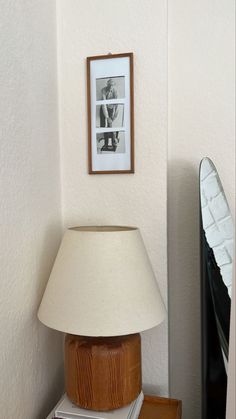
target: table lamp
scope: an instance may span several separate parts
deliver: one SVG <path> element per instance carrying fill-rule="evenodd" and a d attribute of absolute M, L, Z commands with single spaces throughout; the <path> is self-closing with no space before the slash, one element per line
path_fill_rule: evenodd
<path fill-rule="evenodd" d="M 65 337 L 65 385 L 68 398 L 77 405 L 86 409 L 101 411 L 116 409 L 124 406 L 136 399 L 141 390 L 141 353 L 140 332 L 153 327 L 160 323 L 165 318 L 165 309 L 139 229 L 135 227 L 107 226 L 84 226 L 69 228 L 63 237 L 38 313 L 39 320 L 49 327 L 67 333 Z"/>

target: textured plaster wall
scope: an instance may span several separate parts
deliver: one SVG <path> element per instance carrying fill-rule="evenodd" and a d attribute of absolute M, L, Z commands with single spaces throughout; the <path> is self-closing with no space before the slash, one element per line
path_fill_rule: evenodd
<path fill-rule="evenodd" d="M 156 1 L 122 0 L 124 1 L 61 0 L 58 5 L 59 47 L 60 130 L 61 139 L 63 215 L 65 227 L 80 224 L 115 224 L 136 225 L 140 227 L 163 297 L 167 303 L 166 214 L 167 115 L 167 7 L 166 0 Z M 135 141 L 136 167 L 134 175 L 88 175 L 87 152 L 86 72 L 86 56 L 104 54 L 110 52 L 116 53 L 134 51 L 135 131 Z M 143 376 L 144 388 L 152 392 L 166 395 L 168 391 L 168 345 L 167 320 L 162 325 L 142 334 L 143 346 Z"/>
<path fill-rule="evenodd" d="M 1 419 L 42 419 L 56 401 L 62 389 L 62 347 L 61 336 L 40 324 L 36 317 L 37 310 L 59 243 L 61 230 L 59 157 L 57 109 L 56 62 L 56 23 L 55 2 L 44 0 L 18 0 L 16 1 L 0 1 L 1 16 L 0 31 L 0 48 L 1 52 L 0 71 L 0 160 L 0 189 L 1 193 L 0 208 L 0 263 L 1 267 L 0 278 L 0 393 Z"/>
<path fill-rule="evenodd" d="M 58 5 L 58 52 L 61 165 L 62 203 L 64 227 L 76 224 L 131 224 L 140 226 L 164 299 L 167 303 L 166 205 L 167 123 L 167 2 L 163 0 L 143 2 L 136 0 L 111 1 L 59 0 Z M 61 233 L 61 215 L 56 76 L 56 18 L 55 1 L 24 0 L 6 1 L 0 0 L 1 12 L 0 41 L 1 52 L 0 75 L 0 129 L 1 141 L 0 188 L 1 192 L 0 211 L 1 244 L 0 249 L 1 270 L 0 291 L 0 366 L 1 370 L 0 405 L 6 419 L 43 419 L 63 389 L 61 335 L 42 326 L 35 316 L 59 244 Z M 200 334 L 198 212 L 198 167 L 201 157 L 209 155 L 216 164 L 234 215 L 235 180 L 234 175 L 234 33 L 234 5 L 232 0 L 199 2 L 179 0 L 169 2 L 169 181 L 168 188 L 170 361 L 171 395 L 184 400 L 184 418 L 198 419 L 200 415 Z M 135 57 L 135 120 L 136 174 L 130 175 L 87 176 L 86 80 L 85 67 L 85 56 L 110 52 L 134 51 Z M 144 389 L 161 394 L 168 394 L 168 331 L 166 322 L 159 327 L 143 333 L 143 373 Z M 236 381 L 231 374 L 232 389 Z M 229 408 L 229 419 L 235 416 Z"/>
<path fill-rule="evenodd" d="M 183 419 L 199 419 L 201 403 L 200 394 L 200 303 L 199 224 L 198 170 L 201 157 L 209 156 L 217 167 L 233 216 L 235 212 L 235 103 L 234 95 L 235 89 L 235 67 L 234 62 L 235 28 L 234 24 L 235 10 L 234 1 L 203 0 L 197 1 L 178 0 L 169 2 L 169 167 L 168 190 L 168 225 L 169 305 L 170 329 L 170 384 L 171 395 L 183 399 Z"/>

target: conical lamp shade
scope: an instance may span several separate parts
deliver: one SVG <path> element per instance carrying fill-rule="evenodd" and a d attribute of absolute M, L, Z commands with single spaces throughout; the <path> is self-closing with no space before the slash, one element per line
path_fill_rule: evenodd
<path fill-rule="evenodd" d="M 46 326 L 68 333 L 85 336 L 115 336 L 131 334 L 151 328 L 160 323 L 165 317 L 165 309 L 143 241 L 137 228 L 127 227 L 108 226 L 104 227 L 75 227 L 67 230 L 64 236 L 49 279 L 38 313 L 39 318 Z"/>

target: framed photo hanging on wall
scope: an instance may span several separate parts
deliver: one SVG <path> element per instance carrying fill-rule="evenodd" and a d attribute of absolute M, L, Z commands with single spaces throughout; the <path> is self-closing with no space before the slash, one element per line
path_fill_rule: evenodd
<path fill-rule="evenodd" d="M 112 54 L 90 57 L 87 58 L 87 83 L 88 105 L 88 142 L 89 164 L 89 174 L 96 174 L 127 173 L 134 173 L 134 121 L 133 88 L 133 53 L 125 53 L 123 54 Z"/>

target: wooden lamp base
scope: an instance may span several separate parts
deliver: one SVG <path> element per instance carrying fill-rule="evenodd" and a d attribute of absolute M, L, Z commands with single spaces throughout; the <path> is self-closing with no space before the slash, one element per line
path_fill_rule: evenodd
<path fill-rule="evenodd" d="M 137 398 L 141 390 L 141 339 L 139 334 L 114 337 L 88 337 L 72 335 L 67 334 L 65 338 L 65 373 L 66 391 L 69 399 L 77 405 L 83 408 L 92 410 L 103 411 L 110 410 L 122 407 L 130 403 Z"/>

